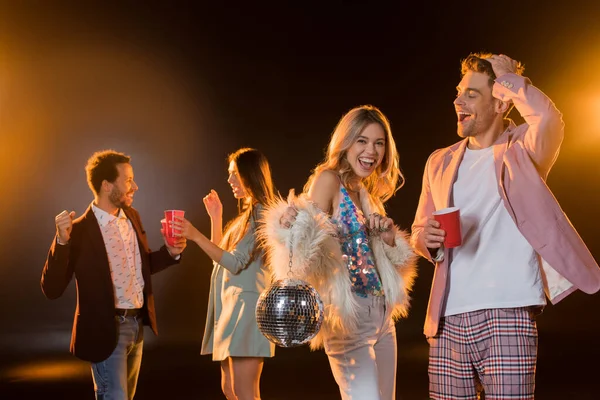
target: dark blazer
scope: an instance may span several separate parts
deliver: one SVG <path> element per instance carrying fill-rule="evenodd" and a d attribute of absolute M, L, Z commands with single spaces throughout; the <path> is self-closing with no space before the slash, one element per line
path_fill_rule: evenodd
<path fill-rule="evenodd" d="M 65 245 L 59 245 L 54 237 L 42 274 L 41 285 L 44 295 L 51 300 L 61 296 L 75 274 L 77 293 L 77 305 L 74 320 L 70 349 L 73 354 L 80 359 L 92 362 L 99 362 L 108 358 L 115 348 L 118 340 L 118 325 L 115 312 L 114 291 L 108 258 L 99 224 L 90 205 L 82 216 L 73 221 L 73 226 L 69 243 Z M 131 222 L 136 233 L 142 261 L 142 274 L 145 282 L 144 289 L 143 323 L 151 327 L 154 333 L 158 333 L 157 329 L 151 279 L 151 275 L 177 263 L 163 246 L 157 251 L 151 252 L 148 247 L 146 234 L 143 228 L 139 214 L 134 208 L 123 209 Z"/>

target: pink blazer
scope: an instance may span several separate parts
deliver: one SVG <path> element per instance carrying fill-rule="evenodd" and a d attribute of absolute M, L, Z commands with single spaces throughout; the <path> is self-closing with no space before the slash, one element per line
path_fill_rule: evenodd
<path fill-rule="evenodd" d="M 564 134 L 564 126 L 561 115 L 550 99 L 526 78 L 511 73 L 497 78 L 493 88 L 493 96 L 505 101 L 511 100 L 526 122 L 516 127 L 512 121 L 493 146 L 494 159 L 498 191 L 503 200 L 505 206 L 519 230 L 539 255 L 546 295 L 554 305 L 578 288 L 589 295 L 600 290 L 600 268 L 544 181 L 557 157 Z M 453 184 L 467 144 L 466 139 L 449 147 L 435 151 L 428 159 L 424 172 L 421 196 L 412 228 L 411 243 L 418 253 L 433 263 L 432 257 L 424 243 L 423 229 L 427 220 L 435 210 L 449 207 Z M 423 332 L 429 337 L 436 335 L 447 288 L 448 256 L 436 263 L 436 265 Z"/>

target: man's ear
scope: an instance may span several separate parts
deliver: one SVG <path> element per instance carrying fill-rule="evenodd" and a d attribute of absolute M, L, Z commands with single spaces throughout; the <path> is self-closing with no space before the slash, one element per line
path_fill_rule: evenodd
<path fill-rule="evenodd" d="M 110 192 L 112 188 L 112 183 L 108 182 L 107 180 L 103 180 L 102 183 L 101 188 L 101 192 Z"/>

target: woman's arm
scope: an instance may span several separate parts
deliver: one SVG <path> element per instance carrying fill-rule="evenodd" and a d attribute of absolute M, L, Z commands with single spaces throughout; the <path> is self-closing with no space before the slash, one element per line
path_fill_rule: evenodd
<path fill-rule="evenodd" d="M 211 190 L 209 194 L 203 198 L 203 202 L 205 206 L 207 212 L 211 220 L 211 242 L 216 245 L 219 245 L 222 239 L 223 224 L 222 217 L 222 204 L 219 198 L 218 194 L 215 190 Z"/>
<path fill-rule="evenodd" d="M 180 235 L 195 242 L 213 261 L 218 262 L 220 261 L 224 252 L 217 244 L 210 240 L 185 218 L 181 218 L 179 222 L 174 222 L 174 229 L 180 230 Z M 216 230 L 213 223 L 213 239 Z"/>
<path fill-rule="evenodd" d="M 222 230 L 223 228 L 222 217 L 214 217 L 216 218 L 211 218 L 211 242 L 216 245 L 217 245 L 221 242 L 222 238 Z"/>
<path fill-rule="evenodd" d="M 237 274 L 248 266 L 252 260 L 253 255 L 256 244 L 256 235 L 255 237 L 256 224 L 253 216 L 251 217 L 246 233 L 231 252 L 226 251 L 210 240 L 196 228 L 186 219 L 182 219 L 180 223 L 175 223 L 174 227 L 181 230 L 181 235 L 194 242 L 213 260 L 234 274 Z M 216 230 L 213 225 L 213 239 Z"/>

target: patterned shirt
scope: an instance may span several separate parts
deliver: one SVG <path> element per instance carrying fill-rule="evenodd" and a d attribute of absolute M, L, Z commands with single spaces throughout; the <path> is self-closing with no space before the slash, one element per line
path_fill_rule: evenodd
<path fill-rule="evenodd" d="M 142 262 L 136 234 L 131 222 L 121 208 L 116 217 L 104 211 L 92 204 L 92 210 L 99 223 L 109 262 L 115 297 L 115 308 L 129 309 L 134 308 L 142 308 L 144 299 L 143 295 L 144 281 L 141 269 Z"/>
<path fill-rule="evenodd" d="M 367 297 L 367 295 L 379 296 L 383 296 L 384 293 L 381 282 L 375 263 L 374 256 L 369 244 L 369 239 L 367 230 L 366 219 L 361 210 L 356 207 L 345 187 L 341 186 L 341 191 L 342 199 L 336 212 L 331 219 L 337 227 L 339 237 L 344 261 L 348 268 L 351 279 L 353 292 L 362 297 Z"/>

